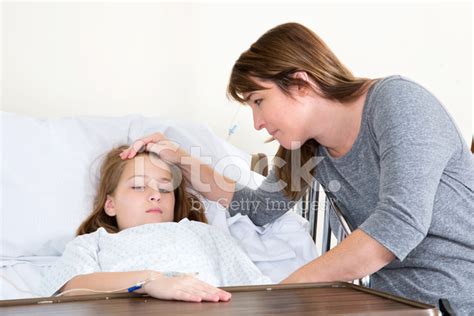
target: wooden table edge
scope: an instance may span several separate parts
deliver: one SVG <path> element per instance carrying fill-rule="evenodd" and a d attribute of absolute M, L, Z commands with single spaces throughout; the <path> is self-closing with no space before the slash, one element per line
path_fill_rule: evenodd
<path fill-rule="evenodd" d="M 434 315 L 438 315 L 439 311 L 435 306 L 419 302 L 391 294 L 364 287 L 344 282 L 330 282 L 326 283 L 305 283 L 283 284 L 256 285 L 248 286 L 220 287 L 229 292 L 235 293 L 240 292 L 263 291 L 273 291 L 294 289 L 317 288 L 349 288 L 402 303 L 420 309 L 431 310 Z M 72 296 L 48 297 L 6 300 L 0 301 L 0 307 L 28 305 L 35 305 L 83 301 L 116 299 L 127 298 L 146 298 L 150 296 L 145 295 L 130 293 L 105 293 L 101 294 L 81 295 Z"/>

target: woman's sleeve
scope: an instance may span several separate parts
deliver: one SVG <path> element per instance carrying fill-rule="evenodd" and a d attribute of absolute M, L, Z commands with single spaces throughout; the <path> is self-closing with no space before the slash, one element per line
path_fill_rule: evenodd
<path fill-rule="evenodd" d="M 244 186 L 237 184 L 233 199 L 229 205 L 228 209 L 231 216 L 240 213 L 243 215 L 248 215 L 251 220 L 258 226 L 262 226 L 275 220 L 287 212 L 290 208 L 294 207 L 294 203 L 284 196 L 282 189 L 283 187 L 281 183 L 277 178 L 274 169 L 271 169 L 270 173 L 263 182 L 261 186 L 254 190 Z"/>
<path fill-rule="evenodd" d="M 44 273 L 41 286 L 41 294 L 45 296 L 50 296 L 54 294 L 70 280 L 76 276 L 101 271 L 98 259 L 98 231 L 93 233 L 77 237 L 67 245 L 63 255 L 49 268 Z"/>
<path fill-rule="evenodd" d="M 443 171 L 459 145 L 460 140 L 452 121 L 442 106 L 428 91 L 411 81 L 400 79 L 385 83 L 374 97 L 375 106 L 369 124 L 379 149 L 380 166 L 379 198 L 374 212 L 363 222 L 359 228 L 390 250 L 399 260 L 403 260 L 426 236 L 431 223 L 435 197 Z"/>

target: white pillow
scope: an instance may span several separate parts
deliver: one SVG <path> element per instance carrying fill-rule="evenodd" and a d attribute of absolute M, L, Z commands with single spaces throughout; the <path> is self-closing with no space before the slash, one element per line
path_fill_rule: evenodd
<path fill-rule="evenodd" d="M 83 117 L 52 119 L 41 119 L 1 112 L 2 132 L 1 173 L 2 177 L 0 201 L 1 207 L 1 251 L 0 256 L 6 259 L 22 256 L 43 255 L 58 255 L 58 242 L 63 243 L 73 238 L 75 230 L 91 210 L 96 178 L 97 169 L 100 164 L 100 157 L 113 147 L 130 142 L 138 138 L 157 131 L 163 131 L 169 138 L 179 142 L 187 151 L 191 145 L 201 147 L 201 153 L 212 157 L 212 165 L 225 174 L 243 184 L 255 187 L 263 180 L 250 171 L 250 156 L 219 138 L 206 126 L 199 124 L 146 118 L 136 115 L 112 118 L 92 117 Z M 234 163 L 240 168 L 225 168 Z"/>

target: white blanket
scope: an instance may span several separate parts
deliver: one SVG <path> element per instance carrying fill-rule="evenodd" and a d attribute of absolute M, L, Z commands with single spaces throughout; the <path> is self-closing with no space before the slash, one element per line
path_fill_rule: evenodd
<path fill-rule="evenodd" d="M 228 211 L 224 209 L 216 203 L 207 201 L 206 206 L 206 215 L 210 223 L 233 237 L 263 274 L 271 278 L 274 283 L 278 283 L 300 267 L 318 257 L 318 253 L 314 242 L 309 234 L 309 222 L 293 211 L 289 211 L 274 222 L 261 227 L 254 224 L 247 215 L 238 214 L 230 218 Z"/>
<path fill-rule="evenodd" d="M 127 229 L 115 234 L 109 234 L 102 227 L 93 233 L 80 236 L 68 244 L 62 257 L 46 272 L 40 290 L 43 295 L 48 296 L 52 295 L 68 281 L 78 275 L 96 272 L 117 272 L 143 270 L 190 272 L 198 272 L 198 278 L 216 286 L 226 286 L 260 284 L 267 284 L 272 283 L 270 279 L 262 274 L 232 238 L 228 236 L 216 227 L 198 222 L 184 219 L 178 223 L 167 223 L 147 224 Z"/>

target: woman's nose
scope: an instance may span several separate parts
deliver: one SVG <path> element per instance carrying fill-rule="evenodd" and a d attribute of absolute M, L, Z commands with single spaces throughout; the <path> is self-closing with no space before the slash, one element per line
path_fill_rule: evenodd
<path fill-rule="evenodd" d="M 261 130 L 264 126 L 264 121 L 260 115 L 254 110 L 253 109 L 253 114 L 254 128 L 257 130 Z"/>

